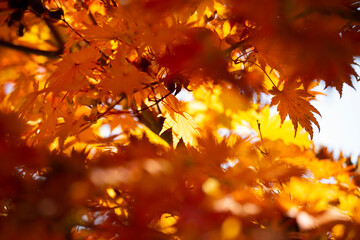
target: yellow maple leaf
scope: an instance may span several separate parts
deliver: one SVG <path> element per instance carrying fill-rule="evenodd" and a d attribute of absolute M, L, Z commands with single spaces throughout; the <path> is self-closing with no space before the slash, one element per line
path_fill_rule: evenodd
<path fill-rule="evenodd" d="M 360 222 L 360 216 L 359 211 L 360 201 L 359 197 L 353 194 L 349 194 L 347 195 L 343 195 L 339 197 L 339 208 L 347 214 L 352 217 L 353 217 L 356 222 Z"/>
<path fill-rule="evenodd" d="M 195 122 L 190 115 L 184 112 L 167 112 L 165 116 L 165 119 L 162 130 L 161 129 L 160 135 L 167 130 L 171 128 L 172 128 L 173 144 L 174 149 L 177 145 L 180 139 L 182 138 L 185 144 L 186 145 L 197 146 L 197 139 L 200 135 L 199 128 Z"/>
<path fill-rule="evenodd" d="M 308 134 L 300 127 L 295 138 L 293 135 L 293 128 L 291 122 L 287 120 L 281 123 L 281 120 L 278 114 L 270 114 L 270 107 L 266 105 L 261 111 L 258 118 L 261 125 L 261 132 L 263 137 L 271 140 L 282 139 L 285 144 L 295 144 L 307 148 L 310 146 L 311 142 L 308 137 Z M 257 123 L 254 119 L 250 124 L 255 130 L 257 126 Z M 280 129 L 278 126 L 281 124 Z"/>
<path fill-rule="evenodd" d="M 238 132 L 242 134 L 256 134 L 257 137 L 260 138 L 260 133 L 264 139 L 268 139 L 274 141 L 281 139 L 285 145 L 289 145 L 294 144 L 301 147 L 305 148 L 309 148 L 311 144 L 308 133 L 300 125 L 295 138 L 293 132 L 294 130 L 291 121 L 287 118 L 282 124 L 279 114 L 273 113 L 271 108 L 268 106 L 266 106 L 259 111 L 258 108 L 260 107 L 256 104 L 253 104 L 249 110 L 245 111 L 240 111 L 231 115 L 232 119 L 232 128 Z M 259 126 L 261 128 L 259 133 Z"/>
<path fill-rule="evenodd" d="M 294 177 L 290 179 L 290 180 L 287 186 L 283 187 L 286 189 L 284 192 L 288 191 L 289 194 L 291 194 L 293 202 L 297 202 L 299 206 L 303 206 L 303 208 L 310 212 L 318 213 L 326 210 L 330 206 L 331 202 L 337 199 L 339 195 L 339 192 L 337 186 L 327 184 L 323 184 L 318 182 L 312 181 L 309 179 L 305 179 Z"/>

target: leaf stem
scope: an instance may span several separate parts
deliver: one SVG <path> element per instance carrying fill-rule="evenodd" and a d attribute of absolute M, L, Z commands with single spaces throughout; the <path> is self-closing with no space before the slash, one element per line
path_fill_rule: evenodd
<path fill-rule="evenodd" d="M 110 111 L 125 98 L 125 94 L 118 100 L 104 111 L 104 112 L 97 115 L 95 119 L 88 123 L 84 124 L 82 129 L 78 132 L 78 134 L 84 131 L 88 128 L 95 122 L 107 114 L 137 114 L 141 112 L 151 108 L 159 103 L 171 94 L 171 91 L 164 96 L 159 99 L 156 99 L 155 103 L 152 104 L 141 109 L 140 109 L 133 111 L 124 110 L 120 110 L 113 112 Z"/>
<path fill-rule="evenodd" d="M 76 36 L 77 35 L 84 41 L 89 45 L 92 43 L 84 37 L 74 28 L 63 18 L 62 20 L 71 30 L 75 32 Z M 96 47 L 97 49 L 102 55 L 104 57 L 107 59 L 109 59 L 109 56 L 105 54 L 102 50 L 97 47 Z"/>
<path fill-rule="evenodd" d="M 261 141 L 261 143 L 262 145 L 265 150 L 266 151 L 261 150 L 258 146 L 258 150 L 262 153 L 261 154 L 266 157 L 267 155 L 268 157 L 269 153 L 266 148 L 263 141 L 263 137 L 261 131 L 261 125 L 258 119 L 257 121 L 256 119 L 259 132 Z"/>
<path fill-rule="evenodd" d="M 247 62 L 252 64 L 258 67 L 259 68 L 260 68 L 270 81 L 277 90 L 280 91 L 273 81 L 268 74 L 260 65 L 256 63 L 251 61 L 247 61 Z"/>
<path fill-rule="evenodd" d="M 78 132 L 78 134 L 84 131 L 88 128 L 95 122 L 105 115 L 111 110 L 125 98 L 125 94 L 123 94 L 118 100 L 109 107 L 102 113 L 98 114 L 95 119 L 88 123 L 86 123 L 84 124 L 82 129 Z"/>
<path fill-rule="evenodd" d="M 156 106 L 163 100 L 171 94 L 171 92 L 168 92 L 167 94 L 159 99 L 156 99 L 154 103 L 141 109 L 135 110 L 136 111 L 121 110 L 114 112 L 109 112 L 109 114 L 137 114 L 143 111 L 150 109 L 152 107 Z"/>

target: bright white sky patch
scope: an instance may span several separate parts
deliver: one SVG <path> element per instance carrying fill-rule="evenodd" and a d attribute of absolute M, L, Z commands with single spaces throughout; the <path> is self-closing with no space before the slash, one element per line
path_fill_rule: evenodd
<path fill-rule="evenodd" d="M 313 139 L 315 144 L 319 146 L 320 145 L 327 146 L 330 150 L 334 151 L 334 155 L 338 156 L 341 150 L 345 156 L 351 156 L 353 161 L 356 161 L 360 153 L 360 83 L 353 81 L 355 89 L 352 88 L 347 85 L 343 85 L 343 93 L 341 99 L 339 94 L 335 89 L 331 88 L 326 89 L 327 96 L 318 96 L 317 101 L 313 101 L 312 104 L 318 109 L 322 116 L 317 118 L 319 122 L 321 130 L 319 134 L 316 127 L 314 126 L 315 131 Z M 324 84 L 318 87 L 320 91 L 324 88 Z"/>

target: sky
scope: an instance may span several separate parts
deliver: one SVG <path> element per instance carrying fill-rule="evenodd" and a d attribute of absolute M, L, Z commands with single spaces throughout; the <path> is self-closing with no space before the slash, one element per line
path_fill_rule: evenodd
<path fill-rule="evenodd" d="M 321 112 L 322 117 L 317 117 L 320 127 L 320 133 L 315 126 L 315 131 L 313 139 L 315 144 L 318 146 L 322 145 L 327 147 L 334 152 L 335 157 L 339 155 L 340 151 L 342 151 L 344 156 L 350 156 L 354 162 L 356 161 L 360 153 L 360 82 L 353 81 L 354 88 L 351 87 L 345 84 L 343 87 L 343 93 L 341 99 L 338 92 L 333 88 L 327 88 L 325 92 L 327 96 L 318 96 L 316 101 L 311 104 Z M 321 91 L 324 87 L 323 83 L 315 90 Z"/>

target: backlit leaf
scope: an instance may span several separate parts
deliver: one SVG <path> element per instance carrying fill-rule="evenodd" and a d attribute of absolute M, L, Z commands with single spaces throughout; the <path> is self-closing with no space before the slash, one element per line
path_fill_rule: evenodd
<path fill-rule="evenodd" d="M 186 146 L 187 145 L 197 147 L 197 139 L 200 135 L 200 133 L 197 125 L 189 114 L 185 113 L 180 113 L 175 112 L 171 113 L 167 113 L 165 116 L 165 123 L 164 121 L 163 127 L 160 133 L 161 134 L 167 130 L 168 129 L 172 128 L 173 144 L 174 149 L 177 145 L 180 139 L 184 139 L 183 140 Z"/>
<path fill-rule="evenodd" d="M 281 117 L 281 124 L 285 121 L 286 116 L 289 116 L 294 126 L 295 130 L 295 137 L 297 130 L 299 124 L 309 133 L 311 138 L 313 137 L 313 131 L 311 123 L 314 123 L 320 130 L 320 127 L 313 113 L 316 113 L 320 115 L 319 111 L 309 103 L 308 99 L 312 97 L 306 90 L 300 89 L 301 83 L 296 81 L 286 81 L 283 90 L 280 90 L 274 87 L 268 92 L 275 95 L 271 101 L 271 105 L 278 105 L 277 108 Z"/>

